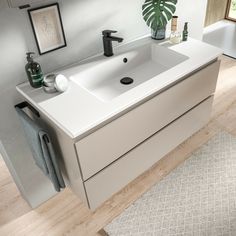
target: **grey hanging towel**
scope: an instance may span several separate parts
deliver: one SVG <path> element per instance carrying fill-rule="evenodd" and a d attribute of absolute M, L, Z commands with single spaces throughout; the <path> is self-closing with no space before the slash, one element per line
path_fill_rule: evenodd
<path fill-rule="evenodd" d="M 56 191 L 60 192 L 61 188 L 65 188 L 65 184 L 60 170 L 50 137 L 47 132 L 28 116 L 24 111 L 17 107 L 16 106 L 16 110 L 19 116 L 23 126 L 26 136 L 28 142 L 30 147 L 36 164 L 51 181 L 53 184 Z"/>

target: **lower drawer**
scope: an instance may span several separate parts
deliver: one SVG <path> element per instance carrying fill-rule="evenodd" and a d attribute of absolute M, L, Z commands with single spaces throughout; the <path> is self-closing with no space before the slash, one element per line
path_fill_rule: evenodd
<path fill-rule="evenodd" d="M 206 124 L 210 117 L 213 98 L 212 96 L 179 118 L 160 131 L 140 145 L 126 154 L 90 179 L 85 182 L 85 186 L 90 207 L 93 210 L 100 205 L 110 197 L 124 187 L 130 182 L 147 170 L 159 160 L 176 147 Z"/>

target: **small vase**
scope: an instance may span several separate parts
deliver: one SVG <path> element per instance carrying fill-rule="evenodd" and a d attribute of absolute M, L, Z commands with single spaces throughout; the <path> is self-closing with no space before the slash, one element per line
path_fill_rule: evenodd
<path fill-rule="evenodd" d="M 152 39 L 158 40 L 162 40 L 165 39 L 166 35 L 166 28 L 164 25 L 164 27 L 156 29 L 156 30 L 151 29 L 151 35 Z"/>

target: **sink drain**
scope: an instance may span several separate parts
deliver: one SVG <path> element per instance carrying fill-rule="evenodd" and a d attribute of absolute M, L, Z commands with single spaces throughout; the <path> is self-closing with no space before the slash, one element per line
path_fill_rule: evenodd
<path fill-rule="evenodd" d="M 120 82 L 122 84 L 127 85 L 132 84 L 134 80 L 132 78 L 128 77 L 125 77 L 121 79 Z"/>

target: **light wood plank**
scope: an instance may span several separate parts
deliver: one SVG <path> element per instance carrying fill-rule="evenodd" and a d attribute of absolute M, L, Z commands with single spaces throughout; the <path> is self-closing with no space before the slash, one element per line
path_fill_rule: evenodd
<path fill-rule="evenodd" d="M 234 133 L 234 132 L 236 129 L 236 102 L 234 102 L 225 112 L 218 117 L 217 116 L 216 121 L 220 127 L 230 133 Z"/>
<path fill-rule="evenodd" d="M 0 226 L 29 212 L 31 209 L 27 204 L 22 198 L 5 164 L 1 156 L 0 157 Z"/>

